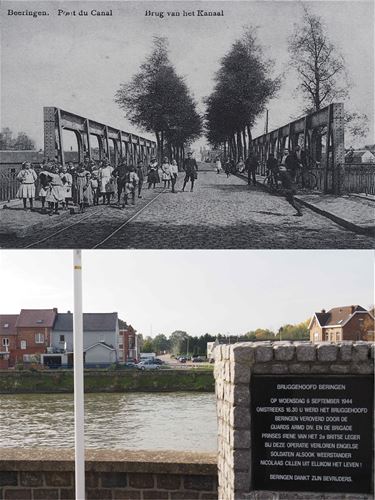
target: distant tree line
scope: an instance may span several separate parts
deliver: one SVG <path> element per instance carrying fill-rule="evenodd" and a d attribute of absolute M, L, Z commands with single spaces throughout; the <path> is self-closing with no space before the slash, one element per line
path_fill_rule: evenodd
<path fill-rule="evenodd" d="M 30 138 L 29 138 L 25 132 L 19 132 L 17 137 L 13 137 L 13 133 L 11 129 L 7 127 L 1 129 L 0 136 L 0 150 L 35 150 L 35 142 Z"/>
<path fill-rule="evenodd" d="M 164 334 L 158 334 L 153 338 L 148 336 L 143 340 L 141 352 L 153 352 L 160 353 L 165 351 L 175 355 L 206 355 L 207 351 L 207 343 L 217 340 L 221 343 L 231 343 L 247 341 L 268 340 L 309 340 L 309 332 L 308 328 L 309 320 L 294 325 L 290 324 L 286 324 L 282 326 L 276 331 L 260 328 L 248 332 L 242 335 L 226 335 L 219 333 L 216 335 L 205 334 L 200 336 L 190 336 L 186 331 L 180 330 L 175 331 L 168 337 Z"/>

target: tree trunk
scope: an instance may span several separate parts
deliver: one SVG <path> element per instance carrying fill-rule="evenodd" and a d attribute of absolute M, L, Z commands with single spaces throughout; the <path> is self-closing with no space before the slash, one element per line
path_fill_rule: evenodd
<path fill-rule="evenodd" d="M 243 157 L 243 150 L 242 141 L 241 132 L 239 129 L 237 132 L 237 142 L 238 150 L 237 148 L 238 153 L 236 162 L 240 160 L 238 159 L 241 157 Z"/>
<path fill-rule="evenodd" d="M 249 154 L 252 150 L 252 139 L 251 130 L 249 125 L 246 126 L 248 137 L 248 148 Z"/>
<path fill-rule="evenodd" d="M 158 158 L 159 157 L 161 145 L 160 132 L 155 132 L 156 137 L 157 147 L 156 158 Z"/>
<path fill-rule="evenodd" d="M 235 133 L 233 133 L 232 138 L 232 152 L 231 156 L 236 162 L 237 152 L 237 147 Z"/>
<path fill-rule="evenodd" d="M 243 159 L 245 160 L 247 157 L 247 151 L 246 138 L 246 134 L 245 127 L 242 131 L 243 139 L 243 155 L 244 153 Z"/>

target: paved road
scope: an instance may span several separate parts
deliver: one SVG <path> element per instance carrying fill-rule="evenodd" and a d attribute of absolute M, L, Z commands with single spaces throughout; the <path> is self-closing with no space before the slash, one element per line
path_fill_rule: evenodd
<path fill-rule="evenodd" d="M 225 174 L 218 175 L 213 171 L 204 171 L 200 170 L 194 191 L 180 192 L 183 174 L 180 174 L 177 185 L 178 193 L 163 192 L 161 188 L 154 190 L 145 190 L 143 200 L 137 200 L 136 206 L 120 210 L 116 206 L 106 207 L 91 207 L 86 213 L 89 217 L 76 225 L 46 241 L 39 243 L 36 248 L 91 248 L 95 246 L 127 220 L 135 215 L 136 217 L 107 241 L 98 248 L 148 248 L 152 249 L 175 248 L 229 249 L 264 248 L 278 249 L 289 248 L 373 248 L 373 242 L 371 237 L 354 233 L 341 227 L 324 217 L 304 208 L 302 217 L 294 217 L 294 210 L 283 197 L 267 193 L 259 187 L 248 187 L 244 181 L 234 176 L 227 178 Z M 34 231 L 32 235 L 26 238 L 9 240 L 5 246 L 22 247 L 41 239 L 79 220 L 82 216 L 71 216 L 59 221 L 55 218 L 52 226 Z M 145 207 L 141 213 L 137 214 L 141 207 Z"/>

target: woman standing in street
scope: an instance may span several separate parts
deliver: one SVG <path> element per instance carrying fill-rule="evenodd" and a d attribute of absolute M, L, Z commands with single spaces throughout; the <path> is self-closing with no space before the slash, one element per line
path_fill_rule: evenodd
<path fill-rule="evenodd" d="M 84 168 L 83 164 L 82 163 L 78 165 L 78 166 L 75 177 L 75 203 L 79 206 L 80 210 L 80 212 L 83 212 L 84 208 L 84 189 L 86 185 L 87 181 L 86 175 L 87 173 Z"/>
<path fill-rule="evenodd" d="M 92 205 L 94 201 L 93 193 L 92 178 L 92 174 L 86 170 L 85 175 L 86 179 L 86 183 L 83 187 L 83 196 L 84 204 L 88 205 L 88 206 Z"/>
<path fill-rule="evenodd" d="M 168 188 L 169 190 L 171 178 L 171 167 L 169 163 L 168 157 L 164 157 L 164 159 L 163 163 L 161 167 L 162 175 L 162 179 L 164 183 L 164 189 Z"/>
<path fill-rule="evenodd" d="M 48 175 L 49 181 L 49 186 L 46 198 L 46 201 L 52 204 L 52 209 L 50 215 L 54 214 L 52 213 L 58 214 L 58 207 L 59 203 L 65 203 L 65 194 L 62 180 L 60 176 L 60 169 L 59 165 L 55 165 L 52 170 Z"/>
<path fill-rule="evenodd" d="M 38 196 L 41 201 L 42 207 L 42 212 L 45 213 L 45 203 L 48 190 L 48 184 L 49 180 L 48 179 L 50 167 L 47 163 L 48 162 L 44 162 L 41 166 L 41 170 L 39 173 L 39 181 L 40 187 L 39 191 Z"/>
<path fill-rule="evenodd" d="M 154 156 L 151 160 L 149 167 L 148 174 L 148 189 L 152 188 L 150 187 L 152 186 L 155 190 L 156 183 L 159 183 L 157 170 L 158 164 L 158 163 L 155 157 Z"/>
<path fill-rule="evenodd" d="M 170 166 L 171 180 L 172 188 L 171 192 L 173 193 L 177 192 L 175 190 L 175 186 L 178 174 L 178 166 L 176 160 L 172 160 L 172 164 Z"/>
<path fill-rule="evenodd" d="M 217 156 L 215 163 L 217 174 L 220 174 L 221 170 L 222 172 L 222 167 L 220 158 L 218 157 Z"/>
<path fill-rule="evenodd" d="M 31 166 L 31 162 L 24 162 L 22 165 L 22 170 L 18 173 L 17 178 L 21 183 L 17 193 L 17 197 L 23 200 L 23 204 L 24 210 L 27 210 L 27 199 L 29 199 L 30 209 L 34 208 L 33 207 L 33 201 L 35 197 L 35 182 L 37 179 L 37 175 L 35 171 Z"/>
<path fill-rule="evenodd" d="M 63 166 L 60 175 L 63 185 L 64 196 L 63 207 L 64 209 L 67 208 L 69 202 L 72 198 L 72 190 L 73 178 L 70 172 L 68 172 L 68 168 L 65 166 Z"/>
<path fill-rule="evenodd" d="M 100 192 L 103 197 L 103 204 L 107 203 L 109 206 L 110 202 L 110 199 L 115 190 L 114 187 L 114 181 L 112 178 L 113 169 L 114 170 L 108 161 L 106 161 L 103 166 L 100 170 L 99 174 Z"/>

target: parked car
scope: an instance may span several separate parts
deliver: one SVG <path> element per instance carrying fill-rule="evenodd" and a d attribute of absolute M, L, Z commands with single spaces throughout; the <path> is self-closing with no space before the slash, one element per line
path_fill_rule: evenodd
<path fill-rule="evenodd" d="M 129 361 L 127 361 L 122 365 L 126 368 L 135 368 L 137 364 L 133 361 L 127 360 Z"/>
<path fill-rule="evenodd" d="M 182 357 L 182 356 L 177 359 L 181 362 L 179 363 L 186 363 L 187 360 L 186 357 Z"/>
<path fill-rule="evenodd" d="M 159 365 L 162 365 L 166 363 L 162 360 L 158 358 L 154 358 L 153 361 L 155 363 Z"/>
<path fill-rule="evenodd" d="M 160 365 L 156 363 L 155 363 L 153 359 L 151 360 L 152 359 L 148 360 L 147 360 L 139 362 L 136 366 L 137 369 L 145 371 L 146 370 L 156 369 L 156 370 L 160 369 Z"/>
<path fill-rule="evenodd" d="M 205 362 L 208 360 L 203 356 L 193 356 L 191 359 L 192 362 Z"/>

